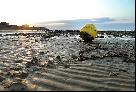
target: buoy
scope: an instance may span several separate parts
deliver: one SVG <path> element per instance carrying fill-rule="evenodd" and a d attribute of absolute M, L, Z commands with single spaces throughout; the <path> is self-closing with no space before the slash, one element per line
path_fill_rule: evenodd
<path fill-rule="evenodd" d="M 97 32 L 95 25 L 91 24 L 85 24 L 87 25 L 83 26 L 83 28 L 81 28 L 80 32 L 80 36 L 83 40 L 88 42 L 94 40 L 96 38 Z"/>

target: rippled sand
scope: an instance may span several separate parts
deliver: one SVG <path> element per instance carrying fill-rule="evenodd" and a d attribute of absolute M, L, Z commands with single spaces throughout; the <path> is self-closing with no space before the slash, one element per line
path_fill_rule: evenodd
<path fill-rule="evenodd" d="M 66 35 L 56 36 L 48 38 L 37 35 L 28 36 L 28 35 L 24 36 L 18 35 L 20 36 L 1 36 L 0 39 L 0 90 L 46 90 L 44 91 L 53 90 L 110 90 L 123 90 L 123 91 L 127 90 L 132 91 L 130 90 L 135 90 L 135 51 L 134 53 L 135 47 L 135 38 L 129 37 L 115 37 L 111 35 L 109 36 L 105 34 L 102 38 L 99 33 L 98 36 L 92 43 L 85 43 L 81 41 L 79 35 L 74 36 Z"/>

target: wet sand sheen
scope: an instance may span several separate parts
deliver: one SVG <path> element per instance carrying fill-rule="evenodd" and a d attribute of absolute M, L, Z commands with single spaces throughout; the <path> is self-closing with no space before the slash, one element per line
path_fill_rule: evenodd
<path fill-rule="evenodd" d="M 39 35 L 25 36 L 4 36 L 0 37 L 0 90 L 46 90 L 44 91 L 53 90 L 75 90 L 80 91 L 84 90 L 101 91 L 109 91 L 113 90 L 120 91 L 118 90 L 125 91 L 130 91 L 135 90 L 135 56 L 134 52 L 135 46 L 135 38 L 129 37 L 127 38 L 110 36 L 103 35 L 99 36 L 95 39 L 93 43 L 85 43 L 80 41 L 79 35 L 74 36 L 70 35 L 56 36 L 48 38 Z M 16 88 L 14 88 L 16 85 L 21 85 Z"/>

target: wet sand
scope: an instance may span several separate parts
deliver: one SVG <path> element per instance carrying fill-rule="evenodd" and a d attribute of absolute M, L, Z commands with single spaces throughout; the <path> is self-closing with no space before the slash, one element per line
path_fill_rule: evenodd
<path fill-rule="evenodd" d="M 63 90 L 88 91 L 86 90 L 95 91 L 110 91 L 114 90 L 119 91 L 135 91 L 135 40 L 134 36 L 119 35 L 121 36 L 107 34 L 106 33 L 99 32 L 96 39 L 91 43 L 86 43 L 82 41 L 79 35 L 61 34 L 59 36 L 35 35 L 26 35 L 28 34 L 22 35 L 1 35 L 0 38 L 0 90 L 32 90 L 36 91 Z"/>

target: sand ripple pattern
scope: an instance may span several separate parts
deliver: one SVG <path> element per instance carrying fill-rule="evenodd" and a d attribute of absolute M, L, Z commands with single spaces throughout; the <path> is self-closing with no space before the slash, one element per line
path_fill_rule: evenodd
<path fill-rule="evenodd" d="M 67 69 L 65 69 L 61 67 L 57 69 L 44 69 L 42 73 L 40 72 L 38 72 L 34 74 L 27 79 L 26 79 L 24 83 L 26 83 L 27 86 L 31 85 L 31 90 L 43 90 L 47 91 L 54 90 L 72 90 L 76 91 L 80 90 L 81 91 L 86 91 L 90 90 L 95 91 L 93 90 L 104 91 L 114 91 L 112 90 L 119 91 L 125 91 L 123 90 L 130 91 L 134 91 L 135 89 L 135 76 L 130 76 L 126 73 L 122 72 L 122 73 L 112 71 L 109 66 L 107 66 L 100 64 L 70 64 L 71 67 Z"/>
<path fill-rule="evenodd" d="M 105 36 L 102 38 L 97 37 L 93 43 L 84 43 L 80 40 L 79 35 L 73 36 L 68 35 L 58 36 L 47 38 L 41 35 L 26 35 L 24 36 L 4 36 L 0 37 L 0 90 L 7 90 L 14 91 L 21 90 L 25 91 L 29 90 L 38 91 L 92 91 L 135 91 L 135 51 L 134 53 L 135 47 L 135 38 L 119 38 L 111 36 L 112 37 Z"/>

